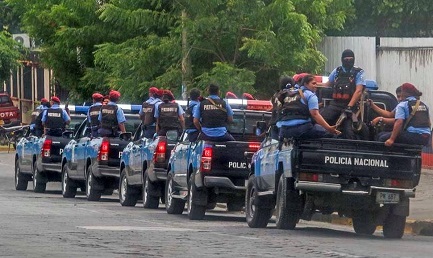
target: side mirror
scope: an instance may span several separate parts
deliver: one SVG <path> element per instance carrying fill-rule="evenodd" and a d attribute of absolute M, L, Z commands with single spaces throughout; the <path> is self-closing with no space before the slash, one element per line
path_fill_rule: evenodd
<path fill-rule="evenodd" d="M 62 133 L 62 137 L 69 139 L 72 139 L 74 134 L 74 132 L 72 131 L 66 131 Z"/>
<path fill-rule="evenodd" d="M 167 130 L 166 136 L 169 141 L 177 141 L 179 136 L 178 133 L 178 131 L 176 130 L 169 130 L 168 132 Z"/>
<path fill-rule="evenodd" d="M 132 137 L 132 133 L 130 132 L 124 132 L 126 133 L 121 133 L 119 136 L 120 139 L 123 140 L 127 141 L 131 141 Z"/>
<path fill-rule="evenodd" d="M 260 136 L 261 135 L 265 132 L 267 128 L 267 124 L 266 121 L 257 121 L 256 124 L 256 128 L 255 132 L 256 136 Z"/>

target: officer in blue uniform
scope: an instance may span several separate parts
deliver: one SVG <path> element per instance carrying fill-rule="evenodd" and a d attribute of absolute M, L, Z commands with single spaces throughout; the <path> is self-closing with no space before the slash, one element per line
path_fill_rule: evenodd
<path fill-rule="evenodd" d="M 142 125 L 143 135 L 146 138 L 152 138 L 156 131 L 156 127 L 155 108 L 156 104 L 162 102 L 160 98 L 159 92 L 158 88 L 154 87 L 150 87 L 152 88 L 149 88 L 149 99 L 144 102 L 143 101 L 142 107 L 139 112 L 140 117 L 142 121 Z"/>
<path fill-rule="evenodd" d="M 194 119 L 194 123 L 197 129 L 201 132 L 197 140 L 205 140 L 221 142 L 222 141 L 233 141 L 235 140 L 231 134 L 227 130 L 227 124 L 233 122 L 233 112 L 229 104 L 219 97 L 219 86 L 215 84 L 210 84 L 208 88 L 209 96 L 200 102 L 200 107 L 195 110 L 193 115 Z"/>
<path fill-rule="evenodd" d="M 385 146 L 391 146 L 395 143 L 401 143 L 423 145 L 428 145 L 431 133 L 431 127 L 429 113 L 429 107 L 419 99 L 422 93 L 415 88 L 415 86 L 409 83 L 404 83 L 401 87 L 401 94 L 403 99 L 397 106 L 395 110 L 395 123 L 392 132 L 384 132 L 379 137 L 379 141 L 385 142 Z"/>
<path fill-rule="evenodd" d="M 329 77 L 329 81 L 320 85 L 332 86 L 333 90 L 332 101 L 321 110 L 321 114 L 326 121 L 330 124 L 335 124 L 342 113 L 345 113 L 347 118 L 342 122 L 342 137 L 348 139 L 356 139 L 357 137 L 352 126 L 354 113 L 358 108 L 358 102 L 360 99 L 363 92 L 365 83 L 363 77 L 365 72 L 361 68 L 354 66 L 355 56 L 352 50 L 348 49 L 343 51 L 341 59 L 342 65 L 332 71 Z"/>
<path fill-rule="evenodd" d="M 92 95 L 93 103 L 89 108 L 87 116 L 88 126 L 89 129 L 90 127 L 91 136 L 94 137 L 98 137 L 98 131 L 100 127 L 100 123 L 98 119 L 100 110 L 102 106 L 102 102 L 104 97 L 101 93 L 95 93 Z"/>
<path fill-rule="evenodd" d="M 65 128 L 70 122 L 70 118 L 66 111 L 60 108 L 60 99 L 54 95 L 51 99 L 52 104 L 50 108 L 44 110 L 41 121 L 44 127 L 44 134 L 54 136 L 61 136 Z"/>
<path fill-rule="evenodd" d="M 180 104 L 176 103 L 174 96 L 170 90 L 164 90 L 162 96 L 162 102 L 156 104 L 155 107 L 156 129 L 156 133 L 160 136 L 165 136 L 168 130 L 177 130 L 180 136 L 185 126 L 184 116 L 184 111 Z"/>
<path fill-rule="evenodd" d="M 288 76 L 282 76 L 279 80 L 279 87 L 278 91 L 275 92 L 271 98 L 272 108 L 272 113 L 271 118 L 269 122 L 271 138 L 277 140 L 279 139 L 279 129 L 276 125 L 277 119 L 278 119 L 278 115 L 279 105 L 278 96 L 282 91 L 290 89 L 293 89 L 295 82 L 293 78 Z"/>
<path fill-rule="evenodd" d="M 111 90 L 109 94 L 109 101 L 106 105 L 102 105 L 101 109 L 99 113 L 98 119 L 100 122 L 101 126 L 98 131 L 99 136 L 104 137 L 117 137 L 120 131 L 122 133 L 126 132 L 125 125 L 126 118 L 122 109 L 116 104 L 120 98 L 121 95 L 119 91 Z"/>
<path fill-rule="evenodd" d="M 51 106 L 50 102 L 45 98 L 43 98 L 39 101 L 41 101 L 41 105 L 38 106 L 32 113 L 30 127 L 32 134 L 38 137 L 41 137 L 43 133 L 44 128 L 42 122 L 42 117 L 44 110 L 45 110 L 51 107 Z"/>
<path fill-rule="evenodd" d="M 201 93 L 199 92 L 201 91 L 196 88 L 192 88 L 190 92 L 190 101 L 189 101 L 187 110 L 185 112 L 185 126 L 186 132 L 188 135 L 188 139 L 191 143 L 196 141 L 199 134 L 198 130 L 195 126 L 193 120 L 193 115 L 195 111 L 195 110 L 199 108 L 200 104 L 199 98 Z"/>
<path fill-rule="evenodd" d="M 304 76 L 302 86 L 298 89 L 287 89 L 279 94 L 278 99 L 281 104 L 278 114 L 278 120 L 276 124 L 279 129 L 279 137 L 280 141 L 285 138 L 308 139 L 327 137 L 331 137 L 333 134 L 337 136 L 340 132 L 336 130 L 336 126 L 330 126 L 319 113 L 318 99 L 314 92 L 315 92 L 317 83 L 314 76 L 310 74 Z M 314 119 L 315 124 L 312 123 Z"/>

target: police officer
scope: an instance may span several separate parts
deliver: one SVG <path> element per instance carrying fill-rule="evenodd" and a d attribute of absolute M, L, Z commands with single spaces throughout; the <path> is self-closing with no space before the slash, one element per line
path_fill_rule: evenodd
<path fill-rule="evenodd" d="M 391 146 L 395 143 L 402 143 L 424 145 L 428 145 L 431 133 L 431 127 L 428 107 L 418 98 L 423 94 L 415 88 L 415 86 L 409 83 L 404 83 L 401 87 L 401 94 L 403 99 L 397 106 L 395 110 L 395 123 L 392 132 L 384 132 L 379 137 L 379 141 L 384 141 L 386 146 Z"/>
<path fill-rule="evenodd" d="M 389 111 L 383 109 L 378 106 L 370 99 L 368 102 L 370 107 L 374 112 L 378 114 L 378 116 L 374 118 L 371 122 L 371 125 L 375 126 L 380 124 L 393 126 L 395 121 L 394 116 L 395 118 L 395 114 L 396 108 L 393 109 L 395 110 Z M 401 86 L 398 86 L 396 90 L 396 94 L 398 102 L 400 102 L 403 100 L 401 96 Z"/>
<path fill-rule="evenodd" d="M 44 128 L 42 124 L 42 119 L 43 111 L 51 107 L 51 106 L 50 102 L 45 98 L 43 98 L 39 101 L 41 101 L 41 105 L 38 106 L 32 113 L 31 118 L 30 129 L 33 135 L 40 137 L 42 136 Z"/>
<path fill-rule="evenodd" d="M 298 89 L 288 89 L 283 91 L 279 94 L 278 99 L 282 104 L 279 110 L 278 115 L 277 127 L 279 128 L 279 137 L 280 141 L 286 138 L 309 139 L 327 137 L 331 137 L 333 133 L 335 135 L 341 133 L 336 128 L 336 126 L 330 126 L 322 117 L 319 112 L 318 98 L 315 94 L 317 83 L 314 76 L 310 74 L 304 76 L 302 86 Z M 315 124 L 312 123 L 314 119 Z"/>
<path fill-rule="evenodd" d="M 281 104 L 278 99 L 278 95 L 283 91 L 286 90 L 291 89 L 294 87 L 295 83 L 292 77 L 286 76 L 284 76 L 279 79 L 279 90 L 275 92 L 271 99 L 272 107 L 273 105 L 271 118 L 268 126 L 271 126 L 270 132 L 273 139 L 278 140 L 279 138 L 279 129 L 276 125 L 277 120 L 278 116 L 278 111 Z"/>
<path fill-rule="evenodd" d="M 365 83 L 363 78 L 364 72 L 361 68 L 354 66 L 355 56 L 352 50 L 347 49 L 342 52 L 341 60 L 343 64 L 332 71 L 329 77 L 329 81 L 320 85 L 332 86 L 333 90 L 332 100 L 329 105 L 325 106 L 321 111 L 321 114 L 326 121 L 330 124 L 335 124 L 343 112 L 347 118 L 342 123 L 342 134 L 343 138 L 352 139 L 356 139 L 355 133 L 352 127 L 353 122 L 352 118 L 354 112 L 358 109 L 357 104 L 363 93 Z"/>
<path fill-rule="evenodd" d="M 182 108 L 179 104 L 175 102 L 174 96 L 170 90 L 164 90 L 162 97 L 162 102 L 155 105 L 156 110 L 155 113 L 155 118 L 157 119 L 156 124 L 156 133 L 160 136 L 165 136 L 168 130 L 177 130 L 179 136 L 185 127 L 185 121 L 183 116 L 184 112 Z"/>
<path fill-rule="evenodd" d="M 51 99 L 52 104 L 50 108 L 44 110 L 41 121 L 44 127 L 44 134 L 52 136 L 61 136 L 65 128 L 70 122 L 70 118 L 66 111 L 60 108 L 60 99 L 54 95 Z"/>
<path fill-rule="evenodd" d="M 188 139 L 191 143 L 196 141 L 199 134 L 199 132 L 195 126 L 193 120 L 193 116 L 195 109 L 199 108 L 200 101 L 199 100 L 201 92 L 197 88 L 193 88 L 190 92 L 190 100 L 188 104 L 188 107 L 185 112 L 185 124 L 186 132 L 188 135 Z"/>
<path fill-rule="evenodd" d="M 233 141 L 235 140 L 232 135 L 228 133 L 227 128 L 227 123 L 233 123 L 233 112 L 230 106 L 224 100 L 219 97 L 219 86 L 215 84 L 210 84 L 208 88 L 209 96 L 200 102 L 200 107 L 195 110 L 193 115 L 194 119 L 194 123 L 197 129 L 201 132 L 198 138 L 199 140 L 220 141 Z"/>
<path fill-rule="evenodd" d="M 100 127 L 100 123 L 98 119 L 100 110 L 102 106 L 102 102 L 104 97 L 102 94 L 98 93 L 94 93 L 92 96 L 93 102 L 88 111 L 87 117 L 88 125 L 90 129 L 92 138 L 93 137 L 98 137 L 98 131 Z"/>
<path fill-rule="evenodd" d="M 102 105 L 101 109 L 99 113 L 98 119 L 100 122 L 101 126 L 98 131 L 100 137 L 115 137 L 119 135 L 119 131 L 122 133 L 126 132 L 125 125 L 126 118 L 125 118 L 123 110 L 116 104 L 120 98 L 121 95 L 119 91 L 111 90 L 109 94 L 109 101 L 106 105 Z"/>
<path fill-rule="evenodd" d="M 161 102 L 160 96 L 158 94 L 159 90 L 155 87 L 151 87 L 150 89 L 149 87 L 149 99 L 144 102 L 143 101 L 142 108 L 139 113 L 142 123 L 143 136 L 147 138 L 152 138 L 156 131 L 156 126 L 155 121 L 156 123 L 155 114 L 155 106 L 156 104 Z"/>

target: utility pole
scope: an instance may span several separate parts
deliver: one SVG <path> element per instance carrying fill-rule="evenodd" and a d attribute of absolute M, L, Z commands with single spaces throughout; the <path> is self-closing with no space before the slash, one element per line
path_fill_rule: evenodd
<path fill-rule="evenodd" d="M 189 54 L 190 48 L 189 44 L 188 43 L 186 24 L 188 17 L 186 10 L 182 10 L 182 16 L 181 14 L 182 20 L 182 64 L 181 62 L 182 68 L 182 98 L 187 100 L 187 96 L 188 88 L 192 83 L 192 74 L 191 59 Z"/>

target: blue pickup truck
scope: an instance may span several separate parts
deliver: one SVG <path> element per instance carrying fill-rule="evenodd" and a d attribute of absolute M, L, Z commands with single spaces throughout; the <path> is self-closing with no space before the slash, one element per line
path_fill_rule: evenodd
<path fill-rule="evenodd" d="M 336 212 L 341 216 L 352 218 L 355 233 L 370 235 L 374 233 L 377 225 L 383 225 L 383 235 L 388 238 L 401 238 L 404 232 L 406 218 L 409 214 L 409 198 L 415 197 L 415 188 L 419 182 L 421 170 L 421 154 L 422 146 L 417 146 L 398 144 L 392 147 L 386 147 L 382 142 L 329 138 L 331 139 L 299 140 L 287 139 L 283 142 L 279 142 L 268 137 L 262 143 L 260 149 L 252 156 L 251 168 L 252 172 L 248 180 L 246 196 L 246 217 L 249 227 L 266 227 L 275 209 L 276 225 L 278 229 L 294 229 L 299 219 L 310 220 L 314 213 L 330 214 Z M 390 111 L 394 108 L 397 102 L 394 96 L 386 92 L 372 91 L 369 96 L 374 102 L 381 105 Z"/>
<path fill-rule="evenodd" d="M 256 121 L 269 121 L 271 113 L 263 111 L 234 108 L 233 123 L 229 124 L 228 129 L 236 141 L 222 142 L 200 141 L 192 143 L 188 141 L 186 135 L 177 143 L 171 155 L 167 171 L 167 177 L 165 191 L 166 209 L 169 214 L 181 214 L 187 202 L 188 215 L 191 220 L 203 219 L 207 209 L 213 209 L 217 203 L 226 203 L 228 211 L 241 211 L 244 205 L 245 191 L 245 184 L 249 174 L 249 162 L 253 153 L 257 150 L 263 137 L 256 135 Z M 268 109 L 270 104 L 267 100 L 265 104 L 256 102 Z"/>
<path fill-rule="evenodd" d="M 119 173 L 118 173 L 121 155 L 123 148 L 128 144 L 131 133 L 122 134 L 118 137 L 100 137 L 92 138 L 87 127 L 87 120 L 85 120 L 78 128 L 75 134 L 65 147 L 61 159 L 61 172 L 62 192 L 63 198 L 71 198 L 75 197 L 78 187 L 86 190 L 86 196 L 88 201 L 98 201 L 102 194 L 110 194 L 118 187 Z M 125 126 L 127 132 L 132 132 L 139 126 L 140 122 L 138 114 L 125 114 L 126 119 Z"/>
<path fill-rule="evenodd" d="M 61 158 L 64 148 L 72 136 L 75 128 L 68 127 L 61 137 L 47 136 L 37 137 L 31 134 L 30 130 L 24 135 L 16 145 L 15 160 L 15 190 L 26 190 L 28 185 L 28 181 L 33 181 L 33 191 L 40 193 L 45 192 L 46 188 L 46 183 L 52 181 L 61 181 Z M 81 123 L 85 118 L 85 114 L 89 108 L 84 106 L 70 106 L 71 114 L 71 121 L 73 125 L 78 121 Z"/>

